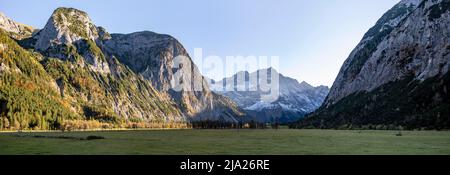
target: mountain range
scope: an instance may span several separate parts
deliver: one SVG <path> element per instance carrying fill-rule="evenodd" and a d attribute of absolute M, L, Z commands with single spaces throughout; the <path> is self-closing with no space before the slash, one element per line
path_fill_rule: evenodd
<path fill-rule="evenodd" d="M 300 83 L 296 80 L 285 76 L 279 73 L 273 68 L 259 70 L 251 73 L 245 71 L 239 72 L 233 76 L 211 84 L 213 91 L 228 97 L 237 103 L 239 107 L 243 108 L 247 113 L 251 119 L 259 122 L 276 123 L 287 123 L 296 121 L 320 107 L 329 92 L 329 88 L 325 86 L 314 87 L 304 81 Z M 277 83 L 272 90 L 279 91 L 276 100 L 270 101 L 264 100 L 263 96 L 269 92 L 260 89 L 259 87 L 262 81 L 268 81 L 272 77 L 263 77 L 266 73 L 277 76 L 278 81 L 272 83 Z"/>
<path fill-rule="evenodd" d="M 202 75 L 181 43 L 172 36 L 146 31 L 124 34 L 110 34 L 105 28 L 95 25 L 86 12 L 71 8 L 58 8 L 51 15 L 44 28 L 38 29 L 16 22 L 0 12 L 0 129 L 42 129 L 137 128 L 186 128 L 192 122 L 213 121 L 219 123 L 238 123 L 254 121 L 264 123 L 290 123 L 292 128 L 320 128 L 349 129 L 356 128 L 379 129 L 450 129 L 450 77 L 449 73 L 450 67 L 450 0 L 402 0 L 384 14 L 365 35 L 344 63 L 331 89 L 324 86 L 315 87 L 280 74 L 273 68 L 259 70 L 255 72 L 241 72 L 217 82 L 211 81 Z M 269 93 L 260 88 L 262 82 L 274 82 L 273 78 L 263 79 L 265 73 L 278 77 L 276 86 L 277 98 L 273 100 L 262 98 Z"/>
<path fill-rule="evenodd" d="M 147 124 L 171 123 L 186 127 L 186 123 L 198 121 L 243 122 L 253 121 L 260 122 L 292 122 L 319 107 L 328 92 L 328 87 L 313 87 L 305 82 L 300 83 L 293 79 L 283 76 L 274 70 L 272 71 L 281 77 L 280 99 L 270 104 L 259 101 L 262 92 L 223 93 L 211 90 L 207 80 L 200 72 L 181 43 L 170 35 L 160 34 L 148 31 L 137 32 L 129 34 L 110 34 L 105 28 L 95 25 L 86 12 L 71 8 L 58 8 L 52 14 L 43 29 L 36 29 L 17 22 L 0 13 L 1 50 L 0 87 L 1 122 L 2 128 L 15 129 L 57 129 L 64 125 L 76 125 L 72 121 L 82 121 L 91 120 L 107 123 L 109 127 L 128 127 L 136 125 L 140 127 L 154 127 Z M 181 89 L 174 91 L 174 76 L 180 73 L 185 76 L 180 77 Z M 186 58 L 179 66 L 175 65 L 175 59 L 181 56 Z M 259 71 L 248 75 L 255 78 Z M 239 93 L 239 97 L 232 95 Z"/>

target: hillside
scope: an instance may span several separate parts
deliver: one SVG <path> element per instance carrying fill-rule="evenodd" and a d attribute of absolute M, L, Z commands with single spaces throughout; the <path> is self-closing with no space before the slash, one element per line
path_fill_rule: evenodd
<path fill-rule="evenodd" d="M 30 34 L 31 29 L 8 18 L 2 14 L 0 22 L 1 37 L 0 50 L 1 57 L 0 74 L 1 78 L 0 85 L 0 115 L 1 123 L 0 128 L 13 130 L 20 129 L 78 129 L 101 128 L 138 128 L 186 127 L 190 121 L 201 120 L 213 120 L 240 121 L 244 115 L 232 101 L 211 92 L 206 84 L 203 92 L 198 92 L 187 89 L 178 93 L 171 92 L 170 76 L 167 71 L 173 71 L 171 62 L 173 58 L 181 54 L 187 55 L 182 45 L 173 38 L 167 35 L 161 35 L 150 32 L 140 32 L 163 38 L 168 38 L 169 43 L 159 43 L 151 38 L 139 38 L 142 43 L 155 43 L 143 52 L 129 51 L 126 46 L 118 42 L 134 35 L 109 34 L 104 28 L 96 26 L 89 17 L 87 13 L 73 8 L 59 8 L 54 11 L 43 29 Z M 153 79 L 135 67 L 146 61 L 150 65 L 165 63 L 165 67 L 148 67 L 161 79 Z M 200 78 L 193 81 L 202 83 L 202 75 L 195 71 L 195 76 Z M 142 59 L 132 65 L 130 60 Z"/>
<path fill-rule="evenodd" d="M 450 98 L 448 90 L 450 83 L 449 79 L 450 59 L 450 45 L 449 41 L 450 29 L 450 0 L 403 0 L 384 15 L 373 28 L 372 27 L 345 62 L 323 106 L 306 119 L 299 122 L 294 127 L 347 128 L 357 128 L 361 127 L 372 128 L 396 128 L 400 126 L 412 129 L 418 128 L 431 129 L 439 129 L 450 128 Z"/>

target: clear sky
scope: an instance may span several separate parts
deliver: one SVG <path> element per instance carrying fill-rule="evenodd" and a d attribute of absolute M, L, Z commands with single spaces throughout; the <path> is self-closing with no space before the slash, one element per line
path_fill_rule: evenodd
<path fill-rule="evenodd" d="M 0 0 L 0 11 L 16 21 L 30 25 L 37 28 L 42 28 L 53 11 L 58 7 L 73 7 L 87 12 L 96 25 L 105 27 L 110 33 L 127 33 L 146 30 L 172 35 L 178 39 L 192 55 L 195 48 L 202 48 L 204 56 L 215 55 L 223 57 L 228 56 L 280 56 L 280 62 L 279 71 L 283 74 L 314 85 L 326 85 L 331 86 L 342 64 L 367 30 L 389 9 L 400 0 L 41 0 L 37 1 L 23 0 Z M 212 79 L 222 79 L 224 75 L 209 75 Z"/>

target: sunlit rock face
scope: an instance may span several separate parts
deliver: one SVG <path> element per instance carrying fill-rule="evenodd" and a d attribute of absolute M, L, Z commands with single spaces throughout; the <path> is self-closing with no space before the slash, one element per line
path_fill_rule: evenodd
<path fill-rule="evenodd" d="M 31 36 L 34 31 L 33 27 L 29 26 L 16 22 L 13 20 L 7 17 L 7 16 L 0 12 L 0 29 L 2 29 L 11 33 L 9 33 L 11 37 L 17 39 L 21 39 L 26 38 Z"/>
<path fill-rule="evenodd" d="M 53 13 L 44 28 L 38 32 L 33 36 L 32 45 L 36 50 L 41 52 L 45 55 L 51 57 L 59 58 L 63 60 L 74 60 L 78 58 L 75 52 L 84 58 L 83 60 L 76 60 L 78 61 L 82 61 L 95 72 L 106 74 L 110 73 L 109 65 L 105 57 L 100 48 L 101 44 L 101 40 L 107 38 L 105 36 L 109 35 L 103 28 L 95 26 L 91 19 L 89 17 L 87 13 L 73 8 L 58 8 Z"/>
<path fill-rule="evenodd" d="M 127 34 L 112 34 L 111 39 L 104 41 L 104 48 L 108 55 L 116 57 L 134 71 L 150 81 L 158 90 L 166 93 L 177 102 L 182 110 L 189 116 L 191 120 L 221 120 L 231 122 L 239 121 L 244 119 L 244 114 L 240 108 L 232 101 L 211 91 L 207 82 L 191 59 L 183 45 L 174 38 L 168 35 L 158 34 L 153 32 L 146 31 Z M 181 81 L 181 88 L 176 90 L 173 81 Z M 174 80 L 176 74 L 184 75 L 180 79 Z M 175 58 L 181 58 L 181 64 L 176 64 Z"/>

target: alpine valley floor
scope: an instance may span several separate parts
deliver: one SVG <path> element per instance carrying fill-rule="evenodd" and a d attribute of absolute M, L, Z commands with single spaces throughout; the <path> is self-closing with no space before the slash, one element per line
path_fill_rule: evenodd
<path fill-rule="evenodd" d="M 314 130 L 295 130 L 281 129 L 279 130 L 180 130 L 158 131 L 116 131 L 94 132 L 14 133 L 0 133 L 0 155 L 120 155 L 209 155 L 239 155 L 243 154 L 258 155 L 308 155 L 312 154 L 341 155 L 413 155 L 450 155 L 450 131 L 402 131 L 400 137 L 398 131 Z M 97 140 L 84 140 L 89 136 L 98 136 L 106 138 Z"/>

